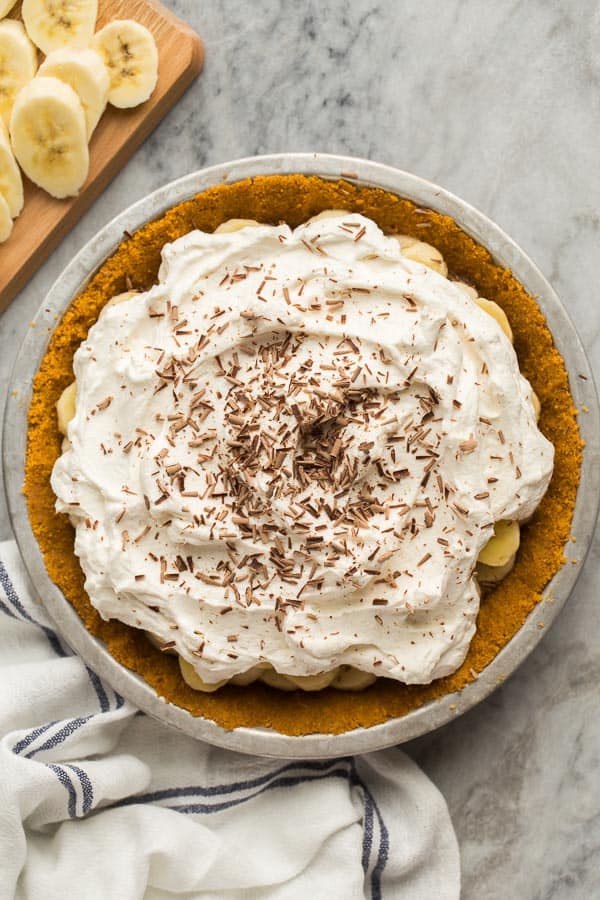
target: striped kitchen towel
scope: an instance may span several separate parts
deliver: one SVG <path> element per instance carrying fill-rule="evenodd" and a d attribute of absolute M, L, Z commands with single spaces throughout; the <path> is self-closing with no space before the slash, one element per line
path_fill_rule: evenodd
<path fill-rule="evenodd" d="M 208 746 L 169 729 L 138 711 L 105 683 L 65 646 L 34 599 L 15 544 L 0 543 L 0 899 L 132 900 L 179 897 L 212 900 L 351 900 L 355 898 L 423 900 L 458 900 L 460 888 L 458 848 L 446 804 L 424 773 L 399 749 L 352 758 L 285 762 L 244 756 Z"/>

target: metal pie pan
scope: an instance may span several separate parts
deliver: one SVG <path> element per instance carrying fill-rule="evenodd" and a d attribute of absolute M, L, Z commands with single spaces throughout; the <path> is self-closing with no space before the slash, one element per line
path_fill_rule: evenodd
<path fill-rule="evenodd" d="M 8 392 L 3 440 L 3 462 L 8 505 L 14 532 L 33 584 L 54 624 L 71 647 L 103 678 L 132 703 L 164 723 L 211 744 L 250 754 L 284 758 L 328 757 L 367 752 L 408 741 L 440 727 L 483 700 L 516 669 L 537 644 L 559 614 L 575 584 L 591 541 L 597 512 L 600 478 L 600 415 L 592 374 L 577 334 L 555 292 L 526 254 L 493 222 L 465 202 L 432 183 L 395 168 L 355 158 L 321 154 L 278 154 L 247 158 L 208 168 L 174 181 L 141 200 L 111 221 L 79 252 L 50 289 L 18 355 Z M 570 375 L 570 386 L 576 406 L 589 410 L 578 422 L 586 445 L 572 529 L 579 565 L 564 565 L 548 585 L 544 596 L 552 596 L 552 603 L 542 602 L 533 610 L 523 626 L 474 682 L 453 694 L 375 726 L 355 729 L 338 735 L 318 734 L 291 737 L 269 729 L 243 727 L 228 731 L 213 722 L 162 700 L 142 678 L 117 662 L 100 641 L 85 629 L 75 610 L 47 575 L 44 561 L 29 522 L 25 499 L 22 492 L 31 385 L 57 321 L 101 264 L 116 249 L 125 231 L 131 232 L 178 203 L 214 185 L 259 175 L 289 173 L 315 175 L 328 179 L 346 178 L 354 183 L 379 187 L 451 217 L 470 235 L 489 250 L 498 264 L 508 267 L 539 304 Z"/>

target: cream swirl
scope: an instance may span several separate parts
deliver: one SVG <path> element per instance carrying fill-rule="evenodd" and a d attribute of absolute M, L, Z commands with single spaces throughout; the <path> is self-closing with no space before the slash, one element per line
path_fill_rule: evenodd
<path fill-rule="evenodd" d="M 464 658 L 475 629 L 479 598 L 473 573 L 478 553 L 492 535 L 494 521 L 529 517 L 545 492 L 552 472 L 553 448 L 536 427 L 529 385 L 520 374 L 514 350 L 498 324 L 447 278 L 403 257 L 398 243 L 361 215 L 348 214 L 289 229 L 286 225 L 247 228 L 231 234 L 191 233 L 164 248 L 158 286 L 103 312 L 76 354 L 77 405 L 65 450 L 51 476 L 59 510 L 71 514 L 88 594 L 101 615 L 150 631 L 190 662 L 203 680 L 212 684 L 266 662 L 285 675 L 311 675 L 344 665 L 409 683 L 425 683 L 456 670 Z"/>

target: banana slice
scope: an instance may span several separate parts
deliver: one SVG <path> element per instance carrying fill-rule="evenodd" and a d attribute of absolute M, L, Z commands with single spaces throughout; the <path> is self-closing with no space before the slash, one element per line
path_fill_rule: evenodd
<path fill-rule="evenodd" d="M 479 307 L 497 321 L 503 331 L 512 343 L 513 340 L 513 333 L 507 317 L 503 309 L 496 303 L 482 297 L 477 297 L 475 301 Z"/>
<path fill-rule="evenodd" d="M 111 22 L 94 35 L 93 45 L 103 59 L 110 75 L 109 103 L 119 108 L 131 108 L 143 103 L 150 97 L 157 83 L 158 71 L 158 53 L 154 39 L 150 31 L 140 24 L 131 20 L 116 20 Z"/>
<path fill-rule="evenodd" d="M 448 269 L 441 253 L 434 247 L 426 242 L 416 241 L 401 248 L 402 253 L 405 257 L 420 263 L 446 277 L 448 273 Z"/>
<path fill-rule="evenodd" d="M 0 116 L 8 127 L 11 111 L 17 92 L 35 76 L 37 68 L 37 51 L 29 39 L 21 22 L 12 19 L 0 22 Z"/>
<path fill-rule="evenodd" d="M 339 690 L 350 691 L 360 691 L 368 687 L 376 681 L 376 676 L 374 675 L 349 666 L 342 666 L 338 669 L 332 684 L 333 687 Z"/>
<path fill-rule="evenodd" d="M 231 233 L 244 229 L 242 228 L 260 226 L 261 223 L 250 219 L 239 219 L 233 218 L 224 222 L 215 229 L 214 233 Z"/>
<path fill-rule="evenodd" d="M 262 677 L 265 670 L 269 668 L 269 664 L 265 663 L 260 663 L 243 673 L 233 676 L 230 680 L 231 684 L 238 686 L 247 686 Z"/>
<path fill-rule="evenodd" d="M 296 690 L 296 686 L 288 676 L 279 673 L 272 669 L 265 671 L 261 678 L 262 681 L 269 686 L 284 691 L 291 691 Z"/>
<path fill-rule="evenodd" d="M 498 583 L 506 577 L 514 567 L 516 557 L 514 554 L 504 566 L 490 566 L 478 561 L 475 573 L 476 577 L 480 584 L 489 585 L 493 585 Z"/>
<path fill-rule="evenodd" d="M 56 404 L 56 408 L 58 421 L 58 427 L 61 434 L 66 437 L 70 421 L 74 418 L 76 409 L 76 382 L 73 382 L 65 388 Z"/>
<path fill-rule="evenodd" d="M 453 283 L 467 296 L 477 304 L 480 308 L 497 321 L 503 331 L 512 343 L 513 341 L 513 335 L 511 327 L 507 317 L 503 309 L 495 302 L 479 296 L 476 290 L 463 282 L 458 281 Z"/>
<path fill-rule="evenodd" d="M 7 202 L 4 197 L 0 193 L 0 243 L 5 242 L 10 237 L 13 226 L 13 222 Z"/>
<path fill-rule="evenodd" d="M 184 680 L 188 685 L 195 690 L 201 691 L 207 693 L 211 693 L 217 690 L 227 682 L 227 679 L 214 683 L 208 683 L 201 679 L 191 664 L 181 657 L 179 657 L 179 664 L 181 673 Z"/>
<path fill-rule="evenodd" d="M 85 181 L 89 168 L 89 161 L 85 117 L 82 106 L 77 95 L 70 86 L 55 78 L 43 76 L 34 79 L 22 89 L 16 100 L 11 114 L 10 131 L 13 150 L 17 160 L 27 176 L 35 183 L 57 199 L 75 196 Z"/>
<path fill-rule="evenodd" d="M 474 288 L 464 282 L 458 281 L 453 282 L 454 286 L 460 289 L 467 297 L 477 303 L 478 297 L 478 292 Z"/>
<path fill-rule="evenodd" d="M 8 134 L 3 123 L 0 118 L 0 194 L 5 200 L 8 206 L 11 217 L 15 218 L 19 215 L 23 207 L 24 198 L 23 193 L 23 185 L 20 171 L 13 155 Z"/>
<path fill-rule="evenodd" d="M 398 242 L 401 251 L 403 252 L 412 246 L 418 243 L 417 239 L 409 235 L 399 234 L 394 234 L 389 236 Z"/>
<path fill-rule="evenodd" d="M 164 643 L 160 638 L 151 632 L 145 631 L 145 635 L 149 641 L 154 647 L 167 655 L 178 655 L 175 649 L 171 647 L 165 650 L 162 650 Z"/>
<path fill-rule="evenodd" d="M 322 212 L 311 217 L 305 224 L 311 224 L 319 221 L 328 219 L 333 218 L 337 218 L 341 216 L 347 215 L 347 211 L 338 209 L 330 209 L 322 211 Z"/>
<path fill-rule="evenodd" d="M 536 393 L 532 389 L 531 394 L 531 398 L 535 416 L 538 423 L 540 418 L 541 412 L 541 404 L 539 399 Z"/>
<path fill-rule="evenodd" d="M 95 51 L 89 48 L 82 49 L 66 47 L 50 53 L 39 69 L 38 75 L 55 77 L 69 85 L 79 97 L 85 114 L 87 135 L 89 140 L 106 107 L 110 82 L 109 76 L 102 57 Z"/>
<path fill-rule="evenodd" d="M 92 42 L 98 9 L 98 0 L 23 0 L 22 15 L 29 37 L 46 55 L 65 46 L 86 47 Z"/>
<path fill-rule="evenodd" d="M 520 544 L 520 531 L 519 522 L 502 520 L 494 524 L 494 535 L 481 551 L 478 558 L 478 563 L 492 567 L 501 567 L 506 565 L 517 552 Z"/>
<path fill-rule="evenodd" d="M 286 676 L 292 684 L 304 691 L 319 691 L 329 686 L 333 682 L 338 670 L 334 670 L 313 675 L 305 676 Z"/>
<path fill-rule="evenodd" d="M 0 0 L 0 19 L 4 18 L 16 4 L 16 0 Z"/>
<path fill-rule="evenodd" d="M 135 296 L 137 296 L 139 292 L 134 290 L 130 290 L 114 296 L 108 300 L 102 309 L 101 314 L 105 311 L 104 310 L 110 307 L 118 305 L 130 299 Z"/>

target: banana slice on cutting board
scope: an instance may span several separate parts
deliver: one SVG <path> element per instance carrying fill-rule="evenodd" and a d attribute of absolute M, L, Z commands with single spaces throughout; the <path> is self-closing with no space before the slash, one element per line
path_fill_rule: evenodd
<path fill-rule="evenodd" d="M 226 683 L 227 679 L 214 683 L 209 683 L 200 678 L 193 666 L 183 658 L 179 656 L 179 664 L 181 673 L 184 680 L 192 689 L 208 693 L 216 691 Z"/>
<path fill-rule="evenodd" d="M 0 243 L 5 242 L 10 237 L 13 226 L 13 222 L 7 202 L 4 197 L 0 194 Z"/>
<path fill-rule="evenodd" d="M 98 0 L 23 0 L 22 14 L 27 32 L 32 41 L 47 55 L 54 50 L 67 46 L 86 47 L 92 42 L 98 10 Z"/>
<path fill-rule="evenodd" d="M 11 115 L 10 132 L 13 150 L 17 160 L 25 173 L 32 181 L 57 199 L 75 196 L 85 181 L 89 168 L 89 159 L 85 118 L 82 106 L 77 95 L 70 86 L 53 77 L 41 76 L 34 79 L 22 89 L 15 101 Z"/>
<path fill-rule="evenodd" d="M 8 127 L 11 111 L 16 95 L 35 75 L 38 67 L 37 52 L 34 46 L 29 39 L 21 22 L 12 19 L 0 21 L 0 116 Z"/>
<path fill-rule="evenodd" d="M 0 120 L 0 195 L 6 200 L 11 218 L 18 216 L 22 210 L 24 201 L 22 177 L 11 148 L 9 136 L 1 119 Z"/>
<path fill-rule="evenodd" d="M 85 115 L 87 136 L 89 140 L 107 105 L 110 81 L 107 69 L 101 56 L 94 49 L 65 47 L 54 51 L 48 55 L 39 70 L 38 75 L 54 77 L 69 85 L 79 97 Z"/>
<path fill-rule="evenodd" d="M 150 31 L 134 20 L 115 20 L 108 24 L 94 35 L 93 46 L 102 57 L 109 73 L 110 85 L 108 100 L 114 106 L 120 108 L 131 108 L 143 103 L 150 97 L 157 83 L 158 71 L 158 53 L 154 39 Z"/>
<path fill-rule="evenodd" d="M 519 523 L 515 521 L 500 520 L 494 524 L 494 535 L 481 551 L 478 558 L 478 563 L 492 567 L 501 567 L 507 565 L 518 551 L 520 543 L 520 530 Z"/>
<path fill-rule="evenodd" d="M 260 223 L 255 220 L 247 219 L 240 219 L 234 218 L 226 221 L 221 224 L 215 229 L 214 233 L 231 233 L 244 229 L 242 228 L 260 226 Z"/>
<path fill-rule="evenodd" d="M 16 0 L 0 0 L 0 19 L 4 18 L 11 10 L 16 4 Z"/>

